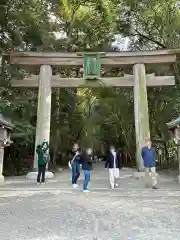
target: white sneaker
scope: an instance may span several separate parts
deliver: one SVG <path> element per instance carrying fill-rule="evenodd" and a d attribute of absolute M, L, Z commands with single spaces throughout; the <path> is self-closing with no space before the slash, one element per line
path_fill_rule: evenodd
<path fill-rule="evenodd" d="M 84 193 L 88 193 L 90 191 L 88 190 L 83 190 Z"/>
<path fill-rule="evenodd" d="M 73 188 L 78 188 L 80 186 L 77 184 L 73 184 L 73 186 L 72 184 Z"/>
<path fill-rule="evenodd" d="M 40 183 L 43 185 L 45 185 L 45 181 L 44 183 Z"/>

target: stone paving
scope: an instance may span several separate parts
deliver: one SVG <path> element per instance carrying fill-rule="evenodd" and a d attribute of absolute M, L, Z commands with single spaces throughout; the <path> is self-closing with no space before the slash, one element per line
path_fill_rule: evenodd
<path fill-rule="evenodd" d="M 180 187 L 177 183 L 175 177 L 169 177 L 161 176 L 161 189 L 157 190 L 145 189 L 141 180 L 136 180 L 132 178 L 132 169 L 125 169 L 121 171 L 120 188 L 113 190 L 109 190 L 108 176 L 108 172 L 98 166 L 93 174 L 91 186 L 92 192 L 84 194 L 79 190 L 72 189 L 70 183 L 70 171 L 65 171 L 60 173 L 53 179 L 43 186 L 36 186 L 34 182 L 30 181 L 26 181 L 22 178 L 12 180 L 8 180 L 5 186 L 0 188 L 0 240 L 96 240 L 180 240 Z"/>

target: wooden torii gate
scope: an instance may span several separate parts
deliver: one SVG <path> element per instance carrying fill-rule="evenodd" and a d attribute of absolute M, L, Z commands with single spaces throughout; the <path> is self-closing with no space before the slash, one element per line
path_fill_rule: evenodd
<path fill-rule="evenodd" d="M 134 108 L 135 120 L 136 142 L 136 153 L 137 167 L 138 171 L 144 171 L 143 162 L 141 156 L 141 148 L 145 138 L 150 137 L 147 92 L 147 86 L 154 87 L 158 86 L 173 85 L 175 84 L 175 80 L 174 76 L 155 76 L 155 74 L 146 74 L 145 65 L 150 64 L 171 64 L 176 62 L 176 54 L 180 52 L 180 49 L 175 49 L 173 50 L 160 50 L 150 51 L 128 52 L 89 53 L 53 53 L 31 52 L 24 52 L 8 54 L 7 55 L 11 64 L 15 65 L 40 67 L 40 75 L 33 75 L 23 80 L 11 80 L 11 87 L 39 87 L 37 118 L 36 137 L 35 146 L 44 139 L 49 142 L 51 110 L 51 88 L 54 87 L 62 88 L 67 87 L 72 87 L 76 88 L 81 87 L 98 87 L 102 86 L 111 87 L 134 87 Z M 101 78 L 101 67 L 111 66 L 116 67 L 125 66 L 129 65 L 133 67 L 133 75 L 126 75 L 123 77 L 117 77 Z M 84 76 L 81 78 L 62 78 L 58 75 L 52 75 L 52 67 L 72 67 L 74 66 L 84 68 Z M 36 156 L 34 159 L 34 168 L 37 168 Z"/>

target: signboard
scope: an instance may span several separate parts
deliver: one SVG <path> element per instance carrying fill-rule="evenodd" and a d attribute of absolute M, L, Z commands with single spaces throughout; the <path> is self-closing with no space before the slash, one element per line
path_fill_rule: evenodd
<path fill-rule="evenodd" d="M 87 80 L 96 80 L 100 79 L 101 75 L 100 77 L 101 69 L 100 58 L 99 54 L 84 54 L 84 62 L 83 66 L 84 70 L 84 79 Z"/>
<path fill-rule="evenodd" d="M 100 57 L 103 55 L 105 55 L 105 52 L 91 52 L 87 51 L 89 52 L 80 52 L 76 54 L 83 57 L 83 70 L 84 74 L 83 76 L 84 80 L 100 80 L 101 78 L 101 66 Z"/>

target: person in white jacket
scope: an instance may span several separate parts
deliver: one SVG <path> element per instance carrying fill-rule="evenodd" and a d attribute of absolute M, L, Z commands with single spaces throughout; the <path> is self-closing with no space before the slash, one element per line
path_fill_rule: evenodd
<path fill-rule="evenodd" d="M 105 168 L 109 168 L 109 179 L 111 188 L 113 189 L 118 186 L 117 179 L 118 181 L 120 173 L 119 171 L 121 167 L 121 156 L 119 152 L 117 152 L 114 146 L 111 146 L 110 149 L 109 154 L 108 152 L 107 158 L 105 164 Z"/>

